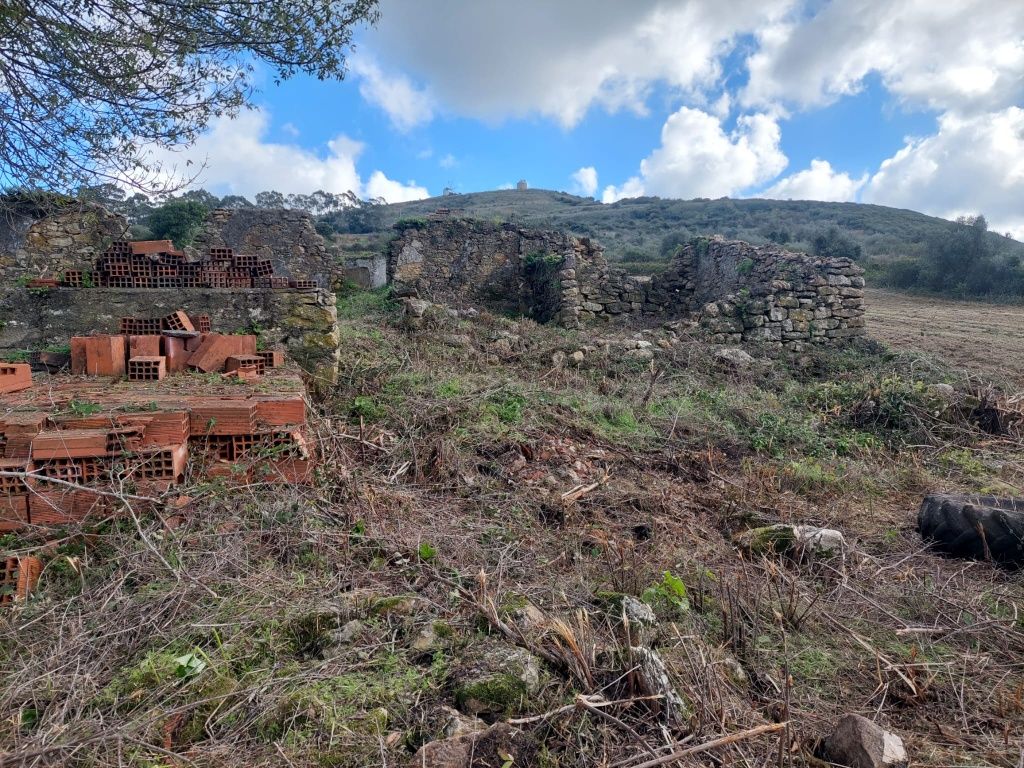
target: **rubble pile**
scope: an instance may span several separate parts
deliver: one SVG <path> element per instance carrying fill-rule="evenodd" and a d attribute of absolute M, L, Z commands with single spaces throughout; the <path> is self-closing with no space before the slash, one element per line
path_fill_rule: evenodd
<path fill-rule="evenodd" d="M 70 374 L 43 375 L 33 382 L 27 365 L 2 365 L 0 381 L 0 532 L 78 522 L 91 515 L 111 513 L 119 495 L 154 496 L 182 483 L 221 477 L 233 482 L 305 482 L 311 472 L 311 459 L 304 433 L 306 426 L 304 386 L 297 372 L 286 367 L 280 350 L 259 350 L 254 335 L 229 335 L 210 332 L 208 318 L 192 317 L 180 310 L 160 319 L 121 318 L 122 334 L 73 337 L 70 346 Z"/>

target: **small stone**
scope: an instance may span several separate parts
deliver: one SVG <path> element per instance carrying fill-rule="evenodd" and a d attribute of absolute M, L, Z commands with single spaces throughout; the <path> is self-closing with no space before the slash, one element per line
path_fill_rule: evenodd
<path fill-rule="evenodd" d="M 364 630 L 364 625 L 361 621 L 353 619 L 344 624 L 344 625 L 334 632 L 333 639 L 337 644 L 345 644 L 349 643 L 357 637 Z"/>
<path fill-rule="evenodd" d="M 540 690 L 540 665 L 538 659 L 524 649 L 488 637 L 464 650 L 459 666 L 454 672 L 456 703 L 463 712 L 474 715 L 501 716 L 521 711 L 530 698 Z"/>
<path fill-rule="evenodd" d="M 832 733 L 827 736 L 824 742 L 824 751 L 832 762 L 850 768 L 902 768 L 908 764 L 908 758 L 901 737 L 886 730 L 864 717 L 851 713 L 841 718 Z"/>
<path fill-rule="evenodd" d="M 633 348 L 625 351 L 623 356 L 628 359 L 639 361 L 649 361 L 654 359 L 654 353 L 652 349 L 642 348 Z"/>
<path fill-rule="evenodd" d="M 577 350 L 570 355 L 570 359 L 573 364 L 577 366 L 582 365 L 585 359 L 584 351 Z"/>
<path fill-rule="evenodd" d="M 740 348 L 727 347 L 717 351 L 715 354 L 716 359 L 726 362 L 737 368 L 746 368 L 753 364 L 755 360 L 752 356 Z"/>
<path fill-rule="evenodd" d="M 551 361 L 552 367 L 560 369 L 565 366 L 566 357 L 565 353 L 560 350 L 553 352 L 550 359 Z"/>

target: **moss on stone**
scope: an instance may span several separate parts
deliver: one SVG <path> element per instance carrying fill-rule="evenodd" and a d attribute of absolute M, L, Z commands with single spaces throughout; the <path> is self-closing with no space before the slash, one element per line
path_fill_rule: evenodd
<path fill-rule="evenodd" d="M 496 673 L 484 678 L 472 681 L 460 686 L 456 690 L 456 701 L 460 709 L 468 712 L 509 715 L 519 711 L 529 691 L 525 682 L 514 674 L 508 673 Z"/>
<path fill-rule="evenodd" d="M 767 554 L 771 553 L 782 554 L 789 552 L 796 546 L 797 540 L 794 528 L 789 525 L 780 524 L 750 529 L 736 537 L 736 543 L 743 548 L 753 554 Z"/>

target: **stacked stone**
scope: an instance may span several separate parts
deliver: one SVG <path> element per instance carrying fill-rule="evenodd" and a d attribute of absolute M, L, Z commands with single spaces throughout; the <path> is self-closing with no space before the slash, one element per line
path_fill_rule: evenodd
<path fill-rule="evenodd" d="M 744 244 L 712 241 L 711 248 L 734 248 L 742 244 L 748 266 L 741 286 L 717 300 L 708 302 L 699 309 L 701 324 L 717 343 L 734 343 L 748 341 L 764 342 L 776 345 L 798 346 L 805 342 L 831 344 L 865 333 L 863 270 L 849 259 L 842 258 L 832 259 L 816 258 L 768 248 L 758 248 Z"/>
<path fill-rule="evenodd" d="M 298 280 L 316 281 L 320 286 L 331 286 L 336 266 L 323 238 L 316 230 L 312 216 L 305 211 L 288 209 L 243 208 L 239 209 L 216 209 L 210 213 L 193 243 L 195 249 L 202 254 L 211 248 L 232 248 L 235 253 L 250 254 L 271 260 L 275 274 Z"/>
<path fill-rule="evenodd" d="M 0 218 L 0 275 L 10 284 L 22 276 L 39 277 L 43 276 L 58 277 L 68 270 L 91 271 L 93 261 L 113 240 L 123 238 L 128 228 L 125 218 L 109 212 L 100 206 L 89 203 L 76 203 L 54 210 L 47 215 L 23 214 L 13 211 Z"/>

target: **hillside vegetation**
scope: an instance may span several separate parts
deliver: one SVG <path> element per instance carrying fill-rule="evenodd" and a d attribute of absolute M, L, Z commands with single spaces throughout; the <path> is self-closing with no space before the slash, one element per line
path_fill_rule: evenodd
<path fill-rule="evenodd" d="M 446 196 L 405 203 L 342 210 L 322 215 L 320 228 L 325 234 L 387 229 L 401 219 L 424 217 L 443 207 L 464 216 L 558 229 L 597 239 L 606 249 L 607 258 L 638 274 L 659 271 L 680 244 L 694 236 L 717 234 L 758 244 L 773 242 L 792 250 L 858 259 L 868 268 L 869 282 L 899 289 L 962 297 L 1014 299 L 1024 295 L 1024 244 L 987 230 L 983 216 L 953 222 L 908 210 L 865 204 L 753 199 L 675 200 L 648 197 L 622 200 L 610 205 L 565 193 L 542 190 L 508 190 Z"/>
<path fill-rule="evenodd" d="M 37 595 L 0 621 L 0 762 L 14 766 L 325 766 L 634 767 L 698 746 L 714 764 L 821 767 L 819 740 L 845 711 L 865 714 L 901 734 L 916 766 L 1019 765 L 1023 707 L 1024 595 L 1020 578 L 985 563 L 967 563 L 927 552 L 913 525 L 921 494 L 935 490 L 1020 494 L 1024 485 L 1020 435 L 985 433 L 975 421 L 977 382 L 917 351 L 891 353 L 870 342 L 845 351 L 816 350 L 797 360 L 775 360 L 753 347 L 757 360 L 739 369 L 685 329 L 572 331 L 486 314 L 461 318 L 435 306 L 414 326 L 384 291 L 341 296 L 338 308 L 344 350 L 338 385 L 316 404 L 317 483 L 305 488 L 224 488 L 219 481 L 196 483 L 157 514 L 145 511 L 53 532 L 3 537 L 8 552 L 42 552 L 47 562 Z M 767 540 L 737 541 L 773 522 L 840 527 L 848 543 L 844 556 L 804 557 Z M 413 755 L 426 744 L 458 732 L 478 732 L 472 761 L 445 763 Z M 674 699 L 647 689 L 637 667 L 657 653 Z"/>

